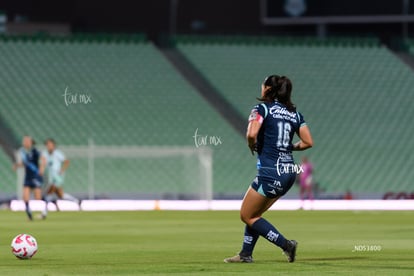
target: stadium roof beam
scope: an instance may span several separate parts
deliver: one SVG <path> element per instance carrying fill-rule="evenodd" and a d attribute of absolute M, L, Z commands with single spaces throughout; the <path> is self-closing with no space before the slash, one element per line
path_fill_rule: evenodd
<path fill-rule="evenodd" d="M 401 23 L 405 23 L 414 22 L 414 15 L 365 15 L 361 16 L 328 16 L 306 17 L 291 17 L 287 18 L 283 17 L 262 17 L 262 23 L 265 25 L 297 25 L 338 24 L 370 24 Z"/>

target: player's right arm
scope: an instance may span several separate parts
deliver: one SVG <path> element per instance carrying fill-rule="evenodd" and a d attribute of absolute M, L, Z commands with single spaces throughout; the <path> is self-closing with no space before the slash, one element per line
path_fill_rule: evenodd
<path fill-rule="evenodd" d="M 14 163 L 12 167 L 15 172 L 17 169 L 18 168 L 23 167 L 23 164 L 21 163 Z"/>
<path fill-rule="evenodd" d="M 39 175 L 42 176 L 44 175 L 45 170 L 47 163 L 46 157 L 42 154 L 40 158 L 39 167 Z"/>
<path fill-rule="evenodd" d="M 12 167 L 14 171 L 16 171 L 18 167 L 19 168 L 23 167 L 23 158 L 24 158 L 23 154 L 24 154 L 21 149 L 20 149 L 17 155 L 17 159 L 15 163 L 13 163 L 13 167 Z"/>
<path fill-rule="evenodd" d="M 250 121 L 247 129 L 246 138 L 248 143 L 248 147 L 250 148 L 252 154 L 254 155 L 254 151 L 257 151 L 257 136 L 259 132 L 261 125 L 262 124 L 258 121 L 256 120 L 254 121 Z"/>
<path fill-rule="evenodd" d="M 265 112 L 262 105 L 256 105 L 252 110 L 249 117 L 249 123 L 247 129 L 246 138 L 248 143 L 248 147 L 250 148 L 252 154 L 254 155 L 254 151 L 257 151 L 257 137 L 264 119 L 264 114 Z"/>

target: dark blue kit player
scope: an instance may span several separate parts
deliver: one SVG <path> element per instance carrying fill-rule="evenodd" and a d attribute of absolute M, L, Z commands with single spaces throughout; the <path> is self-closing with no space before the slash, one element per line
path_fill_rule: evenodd
<path fill-rule="evenodd" d="M 42 177 L 44 169 L 44 164 L 42 164 L 40 156 L 40 152 L 34 147 L 34 140 L 29 136 L 23 136 L 22 147 L 18 151 L 19 157 L 18 163 L 15 164 L 14 168 L 21 167 L 25 167 L 25 174 L 23 186 L 23 199 L 25 204 L 27 216 L 28 216 L 29 220 L 33 220 L 33 216 L 29 204 L 30 196 L 30 192 L 33 191 L 34 193 L 34 198 L 41 201 L 42 195 L 42 190 L 41 192 L 42 182 Z"/>
<path fill-rule="evenodd" d="M 294 163 L 292 151 L 298 151 L 310 148 L 313 144 L 311 133 L 302 116 L 291 101 L 292 83 L 286 76 L 271 75 L 264 80 L 261 87 L 260 103 L 254 107 L 250 114 L 246 137 L 248 145 L 253 155 L 257 151 L 257 166 L 258 172 L 256 177 L 246 193 L 241 206 L 240 215 L 241 219 L 245 224 L 245 229 L 242 249 L 236 256 L 224 259 L 225 263 L 250 263 L 254 261 L 252 255 L 257 240 L 261 236 L 282 249 L 289 262 L 295 262 L 297 241 L 286 239 L 272 224 L 262 217 L 263 213 L 271 207 L 277 200 L 288 192 L 295 180 L 298 168 Z M 300 139 L 297 143 L 292 143 L 295 132 Z"/>

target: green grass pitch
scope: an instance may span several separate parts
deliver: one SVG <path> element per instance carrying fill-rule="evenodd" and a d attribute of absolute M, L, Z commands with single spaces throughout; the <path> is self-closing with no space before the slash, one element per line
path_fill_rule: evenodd
<path fill-rule="evenodd" d="M 28 222 L 23 212 L 1 211 L 0 242 L 0 275 L 206 275 L 381 275 L 414 275 L 414 212 L 399 212 L 291 211 L 272 211 L 265 214 L 266 218 L 273 223 L 288 238 L 298 239 L 297 263 L 287 263 L 280 250 L 262 238 L 259 239 L 254 256 L 255 264 L 225 264 L 222 259 L 233 255 L 240 250 L 243 232 L 243 226 L 236 211 L 150 211 L 128 212 L 68 212 L 50 213 L 47 220 Z M 30 233 L 38 240 L 39 250 L 32 260 L 19 260 L 11 254 L 10 245 L 12 238 L 19 233 Z"/>

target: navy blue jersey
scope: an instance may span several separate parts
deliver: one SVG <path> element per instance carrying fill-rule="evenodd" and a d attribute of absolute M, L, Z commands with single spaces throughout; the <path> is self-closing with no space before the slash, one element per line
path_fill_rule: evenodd
<path fill-rule="evenodd" d="M 25 178 L 25 182 L 27 182 L 26 180 L 30 180 L 39 178 L 39 163 L 40 155 L 39 151 L 35 148 L 33 148 L 29 151 L 27 151 L 23 148 L 21 149 L 20 150 L 20 155 L 22 159 L 22 162 L 25 168 Z"/>
<path fill-rule="evenodd" d="M 271 103 L 262 103 L 255 106 L 251 112 L 251 113 L 248 121 L 257 120 L 262 124 L 257 138 L 258 160 L 258 169 L 265 168 L 271 168 L 276 169 L 277 163 L 293 163 L 292 149 L 293 147 L 292 140 L 295 133 L 298 133 L 300 127 L 306 124 L 303 117 L 299 112 L 290 112 L 283 104 L 276 102 Z"/>

